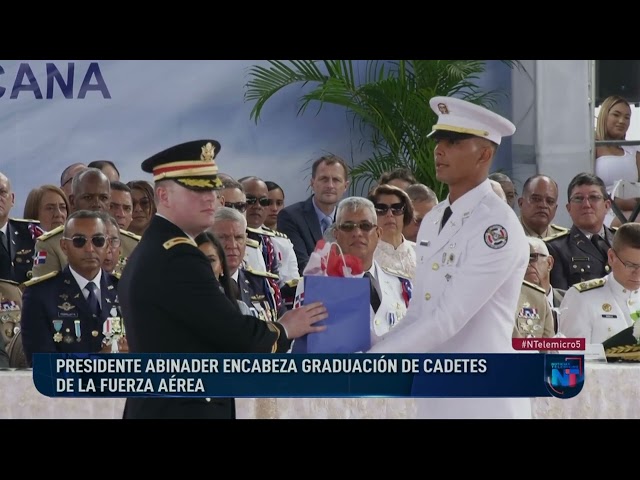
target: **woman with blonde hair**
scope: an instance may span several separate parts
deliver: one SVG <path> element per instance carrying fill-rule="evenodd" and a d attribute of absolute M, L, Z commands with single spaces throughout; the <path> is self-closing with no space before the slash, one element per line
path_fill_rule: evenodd
<path fill-rule="evenodd" d="M 69 213 L 70 209 L 69 201 L 66 195 L 62 189 L 54 185 L 46 184 L 31 190 L 26 198 L 24 210 L 23 218 L 37 220 L 40 222 L 40 227 L 46 232 L 50 231 L 64 224 Z"/>
<path fill-rule="evenodd" d="M 603 180 L 609 194 L 617 181 L 624 180 L 631 182 L 637 182 L 639 178 L 640 166 L 640 154 L 635 147 L 616 145 L 598 145 L 595 149 L 595 174 Z M 596 141 L 615 140 L 625 140 L 630 125 L 631 109 L 629 102 L 621 96 L 610 96 L 603 101 L 597 119 L 595 135 Z M 625 199 L 619 198 L 614 200 L 616 205 L 623 213 L 627 219 L 637 204 L 637 199 Z M 611 209 L 605 219 L 606 226 L 618 226 L 622 223 Z"/>

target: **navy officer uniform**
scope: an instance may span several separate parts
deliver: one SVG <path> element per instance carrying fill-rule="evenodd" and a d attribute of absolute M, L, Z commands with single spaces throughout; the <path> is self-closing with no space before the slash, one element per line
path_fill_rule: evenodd
<path fill-rule="evenodd" d="M 252 314 L 258 318 L 265 321 L 275 321 L 286 312 L 286 308 L 282 302 L 279 303 L 270 280 L 277 279 L 277 276 L 269 273 L 257 271 L 248 266 L 237 270 L 238 293 L 238 298 L 248 306 Z"/>
<path fill-rule="evenodd" d="M 30 273 L 33 266 L 35 244 L 37 237 L 44 233 L 39 225 L 39 221 L 34 220 L 10 218 L 4 227 L 0 228 L 0 241 L 0 278 L 11 280 L 22 283 L 31 278 Z"/>
<path fill-rule="evenodd" d="M 607 254 L 608 249 L 612 244 L 615 230 L 604 226 L 600 234 L 600 241 L 598 247 L 592 240 L 592 235 L 588 237 L 579 229 L 574 224 L 570 230 L 544 239 L 550 254 L 554 259 L 554 265 L 550 274 L 550 283 L 555 288 L 566 290 L 573 285 L 606 276 L 610 271 Z"/>
<path fill-rule="evenodd" d="M 108 317 L 119 316 L 117 288 L 118 278 L 101 270 L 100 279 L 100 308 L 97 314 L 93 312 L 68 264 L 61 272 L 53 272 L 26 282 L 22 298 L 21 329 L 22 345 L 28 364 L 31 365 L 32 353 L 88 353 L 99 352 L 103 346 L 103 326 Z"/>
<path fill-rule="evenodd" d="M 190 236 L 181 227 L 157 213 L 152 219 L 140 242 L 129 258 L 120 282 L 120 299 L 130 353 L 137 353 L 261 353 L 286 352 L 290 346 L 284 327 L 277 322 L 265 322 L 239 312 L 237 307 L 221 292 L 208 260 Z M 154 181 L 171 180 L 184 188 L 201 192 L 221 188 L 215 157 L 222 146 L 215 140 L 199 140 L 174 146 L 152 156 L 142 163 L 142 170 L 153 174 Z M 127 398 L 124 419 L 151 418 L 235 418 L 235 403 L 233 398 Z"/>

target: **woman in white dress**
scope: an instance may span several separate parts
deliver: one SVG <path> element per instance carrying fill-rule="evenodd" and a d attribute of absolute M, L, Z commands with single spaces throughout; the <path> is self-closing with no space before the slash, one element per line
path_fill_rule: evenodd
<path fill-rule="evenodd" d="M 595 174 L 603 180 L 609 193 L 617 181 L 624 180 L 631 182 L 638 182 L 640 167 L 640 154 L 635 147 L 612 145 L 601 145 L 595 147 Z M 631 109 L 627 100 L 619 96 L 611 96 L 603 101 L 597 120 L 595 140 L 625 140 L 630 123 Z M 627 219 L 637 204 L 637 199 L 625 199 L 617 198 L 614 202 L 623 212 Z M 606 226 L 618 226 L 622 223 L 611 209 L 605 219 Z"/>
<path fill-rule="evenodd" d="M 415 243 L 406 239 L 403 234 L 403 229 L 408 223 L 413 221 L 413 207 L 410 199 L 403 189 L 387 184 L 376 186 L 369 194 L 369 200 L 373 202 L 377 215 L 377 221 L 382 230 L 382 235 L 374 253 L 374 259 L 381 266 L 394 271 L 399 275 L 412 280 L 415 274 L 416 262 Z"/>

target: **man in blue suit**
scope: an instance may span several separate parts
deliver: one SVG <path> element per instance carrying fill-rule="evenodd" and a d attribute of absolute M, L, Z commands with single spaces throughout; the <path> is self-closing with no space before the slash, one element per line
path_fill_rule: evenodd
<path fill-rule="evenodd" d="M 348 175 L 348 168 L 343 158 L 333 155 L 319 157 L 312 165 L 312 175 L 310 184 L 314 194 L 306 200 L 290 205 L 279 212 L 277 225 L 279 231 L 288 236 L 294 247 L 299 269 L 301 276 L 311 254 L 314 250 L 317 242 L 322 238 L 325 230 L 334 223 L 335 219 L 336 206 L 349 186 Z"/>
<path fill-rule="evenodd" d="M 22 343 L 27 361 L 30 366 L 33 353 L 79 353 L 108 352 L 112 349 L 104 344 L 103 326 L 108 317 L 120 317 L 117 293 L 118 278 L 102 270 L 102 264 L 109 242 L 104 223 L 99 212 L 81 210 L 75 212 L 67 219 L 62 236 L 62 248 L 68 260 L 68 265 L 60 272 L 53 272 L 26 282 L 22 302 L 21 327 Z M 127 352 L 125 339 L 119 343 L 120 351 Z"/>

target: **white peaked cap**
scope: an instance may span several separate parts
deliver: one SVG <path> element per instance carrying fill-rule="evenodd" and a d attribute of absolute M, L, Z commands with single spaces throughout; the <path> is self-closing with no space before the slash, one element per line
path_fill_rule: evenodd
<path fill-rule="evenodd" d="M 461 99 L 450 97 L 439 96 L 431 98 L 430 103 L 431 108 L 438 116 L 438 120 L 429 136 L 433 135 L 439 131 L 446 131 L 477 136 L 490 140 L 499 145 L 503 137 L 513 135 L 516 130 L 515 125 L 507 119 L 483 107 Z"/>

